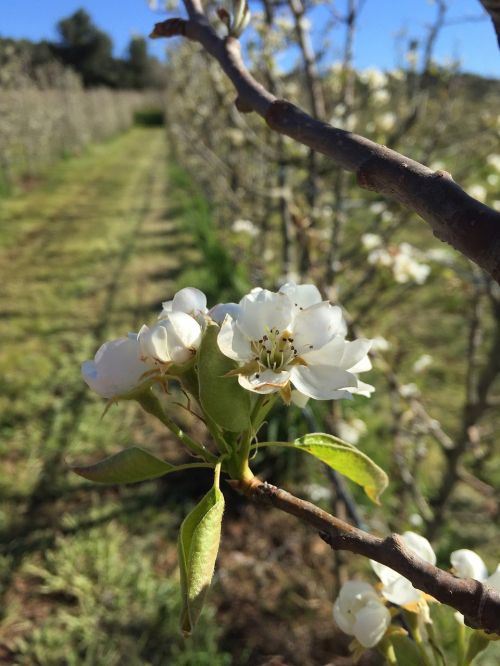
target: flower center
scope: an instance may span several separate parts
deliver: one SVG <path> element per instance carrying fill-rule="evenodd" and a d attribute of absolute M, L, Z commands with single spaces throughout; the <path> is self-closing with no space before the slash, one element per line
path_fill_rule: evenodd
<path fill-rule="evenodd" d="M 291 333 L 286 330 L 282 332 L 275 328 L 270 329 L 266 329 L 266 332 L 261 339 L 252 341 L 251 347 L 254 358 L 262 369 L 269 369 L 275 372 L 279 372 L 293 361 L 297 356 L 297 351 L 293 344 L 294 341 Z"/>

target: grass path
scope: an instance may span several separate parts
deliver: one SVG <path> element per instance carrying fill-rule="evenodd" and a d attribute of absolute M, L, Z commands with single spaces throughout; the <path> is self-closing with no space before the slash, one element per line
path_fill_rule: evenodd
<path fill-rule="evenodd" d="M 0 378 L 0 443 L 3 465 L 0 475 L 0 536 L 4 593 L 9 594 L 17 570 L 27 554 L 49 547 L 72 505 L 83 515 L 100 494 L 69 473 L 65 467 L 67 457 L 83 459 L 100 456 L 130 441 L 130 430 L 135 428 L 134 440 L 151 436 L 151 426 L 137 429 L 138 413 L 134 405 L 120 405 L 120 416 L 99 421 L 104 404 L 89 392 L 79 376 L 79 365 L 106 339 L 123 335 L 154 316 L 161 302 L 172 293 L 179 268 L 198 258 L 190 236 L 177 226 L 175 206 L 169 203 L 166 180 L 166 154 L 163 130 L 137 128 L 103 145 L 95 146 L 83 156 L 60 163 L 49 174 L 46 181 L 35 190 L 0 201 Z"/>

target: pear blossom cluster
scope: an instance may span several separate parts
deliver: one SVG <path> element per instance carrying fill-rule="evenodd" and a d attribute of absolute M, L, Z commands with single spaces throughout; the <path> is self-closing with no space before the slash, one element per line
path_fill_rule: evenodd
<path fill-rule="evenodd" d="M 367 233 L 362 236 L 361 240 L 364 247 L 368 252 L 368 262 L 373 265 L 388 268 L 392 271 L 395 281 L 400 284 L 404 284 L 410 282 L 414 282 L 419 285 L 424 284 L 428 277 L 430 272 L 430 267 L 418 260 L 419 255 L 415 249 L 410 244 L 403 242 L 397 245 L 392 245 L 385 247 L 383 240 L 379 235 L 371 233 Z"/>
<path fill-rule="evenodd" d="M 424 623 L 431 624 L 431 620 L 427 601 L 431 599 L 423 592 L 415 588 L 409 580 L 389 567 L 374 561 L 370 561 L 373 570 L 380 582 L 376 588 L 365 581 L 347 581 L 342 587 L 334 605 L 333 614 L 335 622 L 344 633 L 354 636 L 360 645 L 366 648 L 374 647 L 382 640 L 391 623 L 391 615 L 387 607 L 389 603 L 414 613 L 418 613 Z M 473 578 L 500 592 L 500 563 L 495 571 L 489 576 L 486 565 L 478 554 L 468 549 L 461 549 L 452 552 L 450 558 L 452 573 L 461 578 Z M 432 565 L 436 565 L 436 556 L 432 547 L 428 540 L 415 532 L 407 531 L 401 535 L 406 547 L 426 562 Z M 463 623 L 463 616 L 457 613 L 457 620 Z"/>
<path fill-rule="evenodd" d="M 358 374 L 372 368 L 368 354 L 372 342 L 365 339 L 346 341 L 347 327 L 340 307 L 323 300 L 315 285 L 298 285 L 288 281 L 276 293 L 257 287 L 242 298 L 239 303 L 221 303 L 208 310 L 206 294 L 190 286 L 177 292 L 172 300 L 165 302 L 156 322 L 151 325 L 143 325 L 138 332 L 103 344 L 94 359 L 82 363 L 82 375 L 89 387 L 104 398 L 116 399 L 130 396 L 156 379 L 168 377 L 194 361 L 206 327 L 215 323 L 220 328 L 217 340 L 220 351 L 235 362 L 235 368 L 230 374 L 238 376 L 239 384 L 247 390 L 260 394 L 279 392 L 286 403 L 295 402 L 301 406 L 310 398 L 322 400 L 349 398 L 356 394 L 369 396 L 374 388 L 358 379 Z"/>

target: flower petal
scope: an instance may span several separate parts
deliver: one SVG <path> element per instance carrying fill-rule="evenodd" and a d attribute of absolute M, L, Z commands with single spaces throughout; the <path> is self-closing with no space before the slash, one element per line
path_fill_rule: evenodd
<path fill-rule="evenodd" d="M 314 349 L 320 349 L 326 345 L 338 332 L 342 321 L 342 310 L 337 306 L 333 306 L 328 302 L 321 302 L 298 312 L 293 325 L 293 333 L 294 345 L 299 355 L 301 355 Z"/>
<path fill-rule="evenodd" d="M 354 624 L 353 629 L 354 636 L 364 647 L 369 648 L 374 647 L 383 637 L 391 622 L 391 616 L 389 611 L 379 600 L 370 600 L 363 608 L 358 611 Z"/>
<path fill-rule="evenodd" d="M 197 349 L 201 341 L 202 333 L 201 327 L 193 317 L 181 311 L 173 311 L 170 314 L 167 319 L 161 320 L 163 325 L 161 328 L 165 327 L 168 343 L 168 350 L 170 358 L 174 363 L 182 363 L 186 361 L 193 355 L 193 351 Z"/>
<path fill-rule="evenodd" d="M 224 320 L 217 338 L 219 348 L 223 354 L 232 359 L 243 363 L 248 362 L 252 357 L 252 353 L 249 340 L 241 331 L 236 322 L 228 314 Z"/>
<path fill-rule="evenodd" d="M 146 325 L 142 326 L 138 334 L 138 340 L 142 354 L 145 357 L 165 363 L 171 360 L 169 355 L 167 333 L 165 326 L 166 319 L 162 319 L 158 324 L 150 328 Z"/>
<path fill-rule="evenodd" d="M 318 364 L 338 367 L 353 373 L 363 371 L 357 369 L 359 367 L 368 369 L 372 367 L 370 362 L 366 363 L 366 357 L 371 345 L 371 340 L 359 339 L 351 342 L 347 341 L 342 337 L 337 335 L 321 348 L 302 354 L 303 359 L 310 365 Z"/>
<path fill-rule="evenodd" d="M 471 578 L 483 582 L 488 576 L 488 572 L 485 563 L 479 555 L 473 551 L 468 549 L 461 549 L 451 552 L 450 559 L 455 575 L 461 578 Z"/>
<path fill-rule="evenodd" d="M 341 390 L 346 390 L 357 387 L 357 378 L 352 374 L 342 369 L 328 366 L 299 366 L 293 366 L 291 370 L 291 381 L 298 390 L 312 398 L 319 400 L 323 400 L 338 399 L 337 391 Z"/>
<path fill-rule="evenodd" d="M 255 373 L 249 376 L 239 375 L 238 380 L 240 385 L 244 388 L 258 393 L 265 394 L 278 391 L 286 385 L 290 378 L 290 372 L 284 371 L 277 373 L 271 370 L 266 370 L 260 373 Z"/>
<path fill-rule="evenodd" d="M 209 310 L 209 315 L 213 321 L 221 325 L 224 320 L 226 315 L 229 314 L 233 319 L 237 318 L 241 310 L 240 306 L 235 303 L 230 302 L 228 303 L 222 303 L 218 304 Z"/>
<path fill-rule="evenodd" d="M 430 543 L 426 538 L 412 531 L 407 531 L 402 534 L 402 537 L 406 545 L 425 561 L 433 565 L 436 565 L 436 556 Z"/>
<path fill-rule="evenodd" d="M 316 286 L 311 284 L 299 285 L 293 282 L 288 282 L 280 287 L 279 292 L 286 294 L 295 307 L 298 307 L 304 309 L 321 302 L 323 300 L 319 291 Z"/>
<path fill-rule="evenodd" d="M 207 306 L 207 299 L 204 293 L 199 289 L 191 287 L 186 287 L 177 292 L 174 297 L 172 303 L 172 311 L 178 311 L 193 315 L 206 312 Z"/>
<path fill-rule="evenodd" d="M 261 290 L 249 294 L 240 301 L 241 311 L 237 318 L 238 325 L 243 333 L 251 340 L 258 340 L 271 329 L 277 329 L 281 332 L 287 329 L 291 323 L 292 319 L 292 304 L 286 295 L 278 293 L 274 293 L 267 290 Z"/>
<path fill-rule="evenodd" d="M 108 398 L 116 397 L 129 392 L 144 382 L 143 376 L 150 368 L 141 359 L 141 350 L 136 336 L 127 337 L 109 341 L 103 344 L 97 352 L 93 361 L 86 361 L 81 365 L 82 376 L 89 387 L 103 397 Z"/>

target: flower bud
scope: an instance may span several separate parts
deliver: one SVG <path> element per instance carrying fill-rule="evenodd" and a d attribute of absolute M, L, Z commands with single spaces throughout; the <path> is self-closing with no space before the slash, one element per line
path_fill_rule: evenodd
<path fill-rule="evenodd" d="M 131 334 L 126 338 L 121 338 L 105 342 L 98 350 L 93 361 L 85 361 L 81 367 L 82 376 L 89 387 L 104 398 L 115 398 L 131 392 L 144 382 L 143 375 L 150 369 L 141 358 L 141 351 L 136 334 Z"/>

